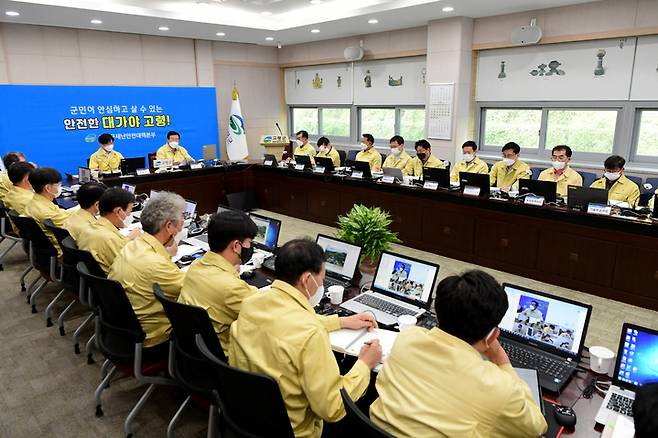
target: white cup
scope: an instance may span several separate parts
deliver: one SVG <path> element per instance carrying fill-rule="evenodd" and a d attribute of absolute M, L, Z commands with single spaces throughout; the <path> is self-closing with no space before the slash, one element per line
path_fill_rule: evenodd
<path fill-rule="evenodd" d="M 328 288 L 329 295 L 331 304 L 335 305 L 339 305 L 343 302 L 344 288 L 343 286 L 337 285 L 333 285 Z"/>
<path fill-rule="evenodd" d="M 608 374 L 614 362 L 615 357 L 615 353 L 611 350 L 605 347 L 601 346 L 594 346 L 589 348 L 590 358 L 590 368 L 594 373 L 601 374 Z"/>
<path fill-rule="evenodd" d="M 410 185 L 412 181 L 412 177 L 404 175 L 403 176 L 403 184 L 406 185 Z"/>
<path fill-rule="evenodd" d="M 415 326 L 417 323 L 417 319 L 415 316 L 411 315 L 402 315 L 398 317 L 398 324 L 400 332 L 411 327 Z"/>
<path fill-rule="evenodd" d="M 259 269 L 264 261 L 264 254 L 260 253 L 254 253 L 251 259 L 251 263 L 255 269 Z"/>

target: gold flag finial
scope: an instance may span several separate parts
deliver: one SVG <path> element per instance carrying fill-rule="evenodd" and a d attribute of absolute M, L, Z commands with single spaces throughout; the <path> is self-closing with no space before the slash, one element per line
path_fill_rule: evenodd
<path fill-rule="evenodd" d="M 232 93 L 232 100 L 238 100 L 239 96 L 238 90 L 237 88 L 237 84 L 234 80 L 234 85 Z"/>

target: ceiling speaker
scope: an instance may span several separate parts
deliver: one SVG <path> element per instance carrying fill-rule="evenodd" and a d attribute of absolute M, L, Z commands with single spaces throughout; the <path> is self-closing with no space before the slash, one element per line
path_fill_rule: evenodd
<path fill-rule="evenodd" d="M 541 28 L 536 25 L 536 21 L 534 18 L 529 25 L 516 28 L 512 31 L 511 40 L 515 45 L 526 45 L 537 44 L 541 40 L 543 33 Z"/>
<path fill-rule="evenodd" d="M 361 47 L 357 47 L 351 46 L 353 47 L 347 47 L 344 51 L 344 56 L 345 60 L 350 61 L 357 61 L 362 59 L 364 55 L 364 51 Z"/>

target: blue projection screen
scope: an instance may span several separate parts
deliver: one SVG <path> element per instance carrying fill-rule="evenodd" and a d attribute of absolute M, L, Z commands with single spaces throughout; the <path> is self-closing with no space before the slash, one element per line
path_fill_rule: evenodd
<path fill-rule="evenodd" d="M 0 94 L 2 101 L 0 108 L 0 150 L 3 155 L 9 151 L 23 151 L 28 159 L 42 166 L 53 166 L 62 172 L 77 173 L 78 166 L 85 166 L 87 158 L 98 149 L 97 137 L 106 132 L 115 136 L 115 149 L 125 157 L 146 157 L 149 152 L 154 152 L 165 143 L 167 131 L 174 130 L 181 134 L 180 144 L 196 159 L 202 158 L 202 146 L 206 144 L 218 144 L 218 133 L 215 88 L 201 87 L 156 87 L 0 85 Z"/>

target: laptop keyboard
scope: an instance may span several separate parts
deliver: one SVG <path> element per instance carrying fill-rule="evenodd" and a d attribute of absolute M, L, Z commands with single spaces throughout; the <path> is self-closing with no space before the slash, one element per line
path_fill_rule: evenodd
<path fill-rule="evenodd" d="M 608 409 L 633 418 L 633 399 L 617 393 L 613 392 L 610 398 L 606 407 Z"/>
<path fill-rule="evenodd" d="M 557 360 L 550 357 L 515 344 L 507 342 L 503 339 L 499 339 L 501 344 L 508 355 L 514 367 L 534 369 L 541 373 L 550 376 L 552 381 L 554 379 L 564 380 L 570 371 L 571 367 L 563 360 Z"/>
<path fill-rule="evenodd" d="M 415 315 L 417 312 L 395 304 L 379 298 L 375 297 L 371 295 L 361 295 L 354 299 L 360 303 L 374 308 L 381 311 L 394 316 L 407 315 Z"/>
<path fill-rule="evenodd" d="M 345 282 L 326 276 L 325 275 L 324 284 L 325 289 L 335 285 L 341 286 L 345 287 Z"/>

